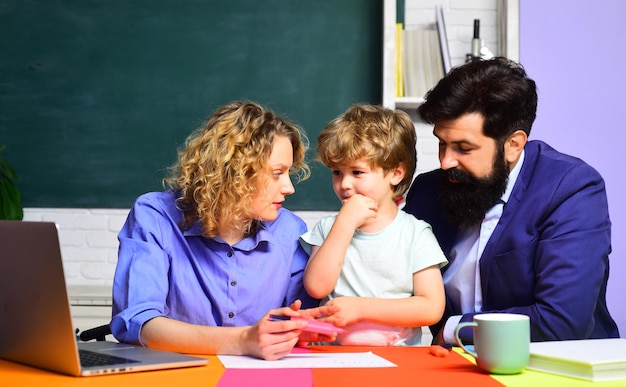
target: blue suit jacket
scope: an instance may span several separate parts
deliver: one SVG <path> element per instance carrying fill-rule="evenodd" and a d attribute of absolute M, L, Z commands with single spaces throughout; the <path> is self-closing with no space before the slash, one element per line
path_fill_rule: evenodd
<path fill-rule="evenodd" d="M 521 171 L 501 217 L 480 259 L 483 312 L 496 311 L 525 314 L 531 318 L 531 341 L 618 337 L 618 328 L 608 312 L 605 297 L 609 268 L 609 254 L 611 250 L 611 228 L 604 182 L 598 172 L 581 160 L 558 152 L 541 141 L 529 141 L 525 148 L 525 157 Z M 438 180 L 441 169 L 417 176 L 408 194 L 404 210 L 430 223 L 446 256 L 451 261 L 449 253 L 456 240 L 457 228 L 446 221 L 438 199 Z M 462 314 L 460 310 L 452 310 L 452 304 L 448 302 L 441 323 L 432 327 L 435 335 L 449 316 Z M 472 314 L 464 315 L 462 321 L 472 320 Z"/>

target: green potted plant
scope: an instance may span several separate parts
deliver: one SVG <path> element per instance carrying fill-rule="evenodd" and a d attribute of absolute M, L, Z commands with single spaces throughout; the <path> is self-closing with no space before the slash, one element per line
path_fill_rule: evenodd
<path fill-rule="evenodd" d="M 0 219 L 11 220 L 23 220 L 23 210 L 21 202 L 21 196 L 16 183 L 18 179 L 16 172 L 2 155 L 2 153 L 6 146 L 2 145 L 0 148 Z"/>

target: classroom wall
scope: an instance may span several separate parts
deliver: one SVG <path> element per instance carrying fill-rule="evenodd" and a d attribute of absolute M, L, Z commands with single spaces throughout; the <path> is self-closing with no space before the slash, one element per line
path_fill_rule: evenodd
<path fill-rule="evenodd" d="M 59 227 L 59 234 L 67 282 L 70 287 L 111 287 L 117 258 L 117 233 L 122 226 L 128 212 L 127 208 L 114 209 L 92 208 L 43 208 L 27 207 L 25 211 L 24 220 L 49 221 L 56 222 Z M 473 31 L 473 19 L 477 18 L 481 19 L 481 35 L 485 40 L 485 44 L 493 50 L 497 43 L 496 9 L 498 0 L 406 0 L 406 15 L 413 26 L 435 23 L 434 5 L 442 5 L 444 9 L 453 65 L 463 63 L 465 55 L 469 50 Z M 426 171 L 438 167 L 437 144 L 430 127 L 417 121 L 416 112 L 410 111 L 412 118 L 416 121 L 419 152 L 418 171 Z M 310 228 L 323 216 L 333 213 L 326 211 L 296 211 L 305 221 Z M 288 199 L 285 207 L 290 207 Z"/>
<path fill-rule="evenodd" d="M 626 9 L 626 3 L 622 0 L 597 0 L 593 2 L 562 0 L 520 0 L 520 60 L 526 68 L 529 75 L 537 82 L 539 98 L 538 115 L 531 137 L 545 140 L 557 149 L 580 157 L 600 172 L 605 179 L 612 225 L 612 252 L 610 256 L 610 273 L 607 298 L 610 311 L 618 323 L 622 336 L 626 335 L 626 305 L 623 300 L 626 289 L 626 213 L 624 172 L 620 157 L 626 138 L 624 127 L 623 106 L 626 77 L 623 69 L 626 62 L 626 53 L 621 47 L 622 25 Z"/>
<path fill-rule="evenodd" d="M 613 252 L 611 256 L 611 275 L 608 298 L 609 306 L 620 327 L 622 334 L 626 336 L 626 308 L 620 298 L 626 293 L 626 240 L 622 238 L 626 231 L 625 206 L 620 199 L 626 195 L 626 186 L 619 174 L 621 169 L 614 164 L 625 136 L 619 115 L 622 93 L 626 88 L 623 74 L 616 70 L 625 60 L 623 51 L 615 50 L 615 41 L 621 34 L 617 29 L 626 10 L 626 4 L 618 0 L 600 0 L 591 7 L 586 2 L 521 0 L 521 59 L 531 76 L 538 81 L 540 97 L 539 114 L 532 137 L 543 138 L 562 151 L 574 154 L 586 160 L 603 174 L 606 180 L 613 226 Z M 58 223 L 67 281 L 69 286 L 110 287 L 117 259 L 117 234 L 125 219 L 129 209 L 43 208 L 26 208 L 24 220 L 51 221 Z M 493 50 L 497 44 L 495 17 L 496 0 L 408 0 L 410 18 L 416 17 L 419 23 L 430 23 L 434 18 L 433 7 L 437 4 L 444 5 L 453 64 L 462 63 L 464 55 L 468 49 L 472 31 L 464 26 L 466 19 L 481 18 L 481 32 L 487 46 Z M 421 151 L 418 168 L 422 170 L 432 169 L 438 165 L 436 148 Z M 299 211 L 300 215 L 310 227 L 321 217 L 330 213 L 321 211 Z M 418 140 L 433 148 L 430 129 L 418 123 Z M 555 23 L 566 20 L 575 21 L 573 31 Z M 576 112 L 592 112 L 585 115 Z"/>

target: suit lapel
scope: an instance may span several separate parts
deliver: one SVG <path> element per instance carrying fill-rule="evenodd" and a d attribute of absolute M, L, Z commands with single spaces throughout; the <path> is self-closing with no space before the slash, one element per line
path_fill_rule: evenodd
<path fill-rule="evenodd" d="M 491 278 L 490 271 L 496 257 L 499 252 L 498 248 L 501 236 L 508 227 L 510 222 L 514 215 L 519 209 L 528 185 L 537 157 L 537 148 L 536 144 L 532 142 L 528 142 L 525 148 L 525 158 L 523 164 L 508 201 L 504 205 L 503 211 L 499 221 L 484 249 L 480 261 L 481 288 L 483 299 L 483 307 L 488 309 L 489 298 L 485 296 L 488 294 L 489 284 Z M 516 230 L 511 231 L 516 233 Z"/>

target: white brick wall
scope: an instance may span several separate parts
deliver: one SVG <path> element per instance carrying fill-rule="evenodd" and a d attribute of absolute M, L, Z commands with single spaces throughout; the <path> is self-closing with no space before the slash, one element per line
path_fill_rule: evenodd
<path fill-rule="evenodd" d="M 55 222 L 59 229 L 59 234 L 67 285 L 76 285 L 111 286 L 117 257 L 117 234 L 127 216 L 128 210 L 116 209 L 66 209 L 44 208 L 25 208 L 24 213 L 24 220 Z"/>
<path fill-rule="evenodd" d="M 117 234 L 121 228 L 128 214 L 129 209 L 72 209 L 50 208 L 24 208 L 24 221 L 48 221 L 57 223 L 59 231 L 59 237 L 63 259 L 66 281 L 71 293 L 71 287 L 100 287 L 111 288 L 117 257 L 118 242 Z M 303 218 L 310 229 L 323 216 L 331 213 L 328 212 L 303 211 L 296 213 Z"/>

